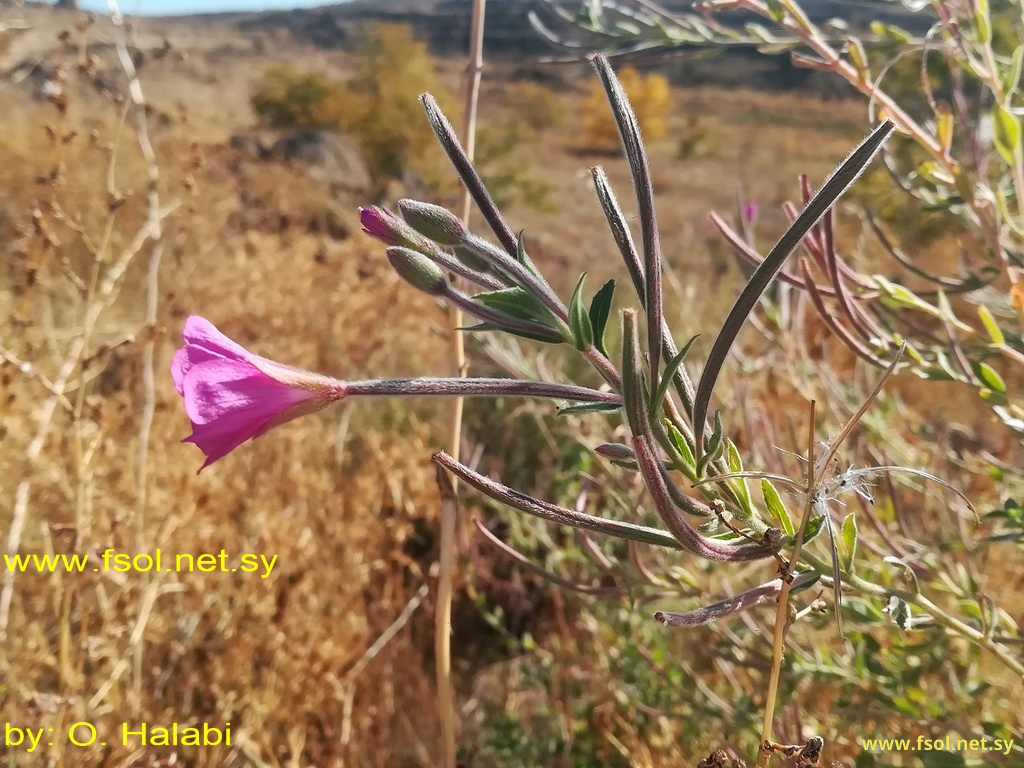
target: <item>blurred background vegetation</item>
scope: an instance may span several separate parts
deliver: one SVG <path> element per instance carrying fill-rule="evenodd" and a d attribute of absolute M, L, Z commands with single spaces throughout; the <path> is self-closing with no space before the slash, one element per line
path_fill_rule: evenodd
<path fill-rule="evenodd" d="M 416 98 L 432 92 L 457 126 L 463 58 L 433 54 L 408 25 L 369 25 L 352 45 L 332 51 L 274 31 L 184 20 L 133 24 L 129 40 L 141 79 L 159 174 L 160 261 L 145 227 L 153 215 L 148 165 L 124 108 L 128 86 L 114 47 L 119 29 L 69 12 L 24 8 L 29 30 L 1 37 L 6 73 L 0 159 L 2 201 L 0 525 L 6 536 L 20 523 L 19 552 L 258 552 L 279 557 L 271 580 L 231 574 L 4 574 L 11 609 L 2 644 L 0 706 L 11 724 L 60 730 L 83 719 L 107 736 L 107 746 L 56 745 L 36 763 L 2 748 L 8 765 L 433 766 L 437 758 L 429 570 L 437 555 L 438 498 L 429 454 L 444 446 L 444 404 L 359 402 L 291 424 L 195 476 L 202 459 L 183 439 L 189 427 L 166 372 L 186 315 L 201 314 L 260 355 L 345 378 L 442 374 L 448 367 L 444 312 L 394 277 L 380 248 L 359 232 L 356 206 L 411 195 L 450 205 L 457 190 Z M 555 768 L 692 765 L 722 744 L 751 755 L 764 705 L 771 618 L 758 612 L 684 633 L 654 623 L 652 604 L 629 591 L 598 597 L 558 589 L 506 560 L 466 524 L 462 533 L 453 643 L 464 765 Z M 798 198 L 798 173 L 820 182 L 864 132 L 863 104 L 814 94 L 674 84 L 661 72 L 624 68 L 619 72 L 650 145 L 668 268 L 668 313 L 677 338 L 714 334 L 744 277 L 730 249 L 705 221 L 712 209 L 739 223 L 738 192 L 761 208 L 751 242 L 767 248 L 789 223 L 781 204 Z M 875 603 L 852 597 L 845 606 L 849 650 L 840 650 L 829 615 L 810 615 L 791 634 L 780 702 L 780 738 L 794 744 L 813 732 L 828 737 L 828 758 L 857 766 L 938 766 L 927 753 L 869 755 L 860 748 L 862 738 L 1021 737 L 1020 682 L 971 645 L 938 631 L 903 631 Z M 852 460 L 889 458 L 927 469 L 959 485 L 989 517 L 980 529 L 952 516 L 941 495 L 881 484 L 860 545 L 875 557 L 895 550 L 932 595 L 990 627 L 989 604 L 1004 606 L 999 625 L 1017 622 L 1024 580 L 1019 541 L 984 542 L 984 536 L 1020 529 L 1019 449 L 981 403 L 960 397 L 951 385 L 900 377 L 858 434 Z M 625 276 L 589 184 L 586 165 L 602 162 L 634 222 L 626 171 L 603 97 L 584 65 L 531 71 L 499 58 L 485 71 L 478 156 L 483 177 L 557 290 L 566 299 L 581 269 L 595 282 Z M 465 451 L 482 470 L 529 494 L 573 507 L 585 490 L 589 509 L 634 520 L 643 502 L 634 474 L 598 460 L 592 447 L 620 439 L 601 415 L 557 418 L 541 404 L 469 402 Z M 780 340 L 750 330 L 721 398 L 748 467 L 780 462 L 778 448 L 802 449 L 787 430 L 810 396 L 828 403 L 824 432 L 838 427 L 870 382 L 821 323 L 808 323 Z M 664 585 L 663 605 L 683 611 L 771 577 L 761 565 L 724 572 L 673 554 L 632 553 L 582 540 L 466 494 L 464 514 L 552 571 L 599 590 L 619 571 L 651 570 Z M 271 151 L 281 138 L 306 129 L 335 133 L 353 145 L 369 182 L 355 189 L 313 165 Z M 474 374 L 568 377 L 579 363 L 545 350 L 473 337 L 469 347 Z M 233 724 L 233 746 L 131 750 L 114 738 L 122 722 Z M 917 206 L 894 203 L 881 211 L 935 265 L 956 262 L 960 250 L 949 222 Z M 138 452 L 147 342 L 156 354 L 155 412 L 144 465 Z M 887 256 L 864 238 L 859 217 L 840 216 L 837 234 L 864 264 L 888 265 Z M 879 201 L 892 192 L 891 179 L 874 172 L 855 192 Z M 157 326 L 144 327 L 149 270 L 158 272 Z M 978 765 L 1024 765 L 1020 753 L 972 756 Z"/>

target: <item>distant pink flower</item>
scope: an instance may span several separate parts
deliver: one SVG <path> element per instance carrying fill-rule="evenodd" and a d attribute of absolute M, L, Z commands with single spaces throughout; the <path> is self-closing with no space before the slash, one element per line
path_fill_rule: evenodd
<path fill-rule="evenodd" d="M 301 416 L 315 412 L 347 395 L 345 382 L 277 363 L 251 353 L 224 335 L 209 321 L 197 315 L 187 318 L 183 333 L 185 344 L 174 356 L 171 369 L 176 389 L 183 396 L 186 412 L 192 423 L 193 433 L 183 441 L 196 444 L 207 457 L 200 471 L 221 458 L 246 441 L 259 437 L 271 429 Z"/>
<path fill-rule="evenodd" d="M 753 223 L 757 218 L 759 210 L 757 204 L 749 203 L 744 205 L 742 214 L 744 222 L 748 223 Z"/>

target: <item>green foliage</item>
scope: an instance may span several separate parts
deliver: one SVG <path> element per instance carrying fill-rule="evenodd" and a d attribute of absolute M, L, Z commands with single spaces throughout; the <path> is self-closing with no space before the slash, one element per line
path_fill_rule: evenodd
<path fill-rule="evenodd" d="M 414 40 L 410 26 L 379 24 L 371 26 L 363 43 L 356 51 L 354 76 L 346 84 L 345 114 L 340 128 L 356 138 L 372 171 L 378 178 L 398 178 L 409 168 L 431 178 L 434 174 L 431 169 L 423 167 L 423 157 L 435 155 L 436 138 L 424 118 L 418 96 L 427 91 L 434 96 L 449 115 L 455 112 L 448 103 L 455 100 L 438 83 L 426 43 Z"/>
<path fill-rule="evenodd" d="M 508 90 L 505 100 L 507 104 L 515 113 L 516 122 L 521 122 L 533 130 L 538 131 L 565 127 L 568 123 L 569 113 L 563 96 L 536 82 L 527 81 L 513 84 Z"/>
<path fill-rule="evenodd" d="M 399 178 L 407 171 L 413 171 L 433 182 L 438 177 L 436 142 L 418 99 L 420 93 L 431 92 L 451 115 L 446 103 L 453 100 L 438 83 L 427 47 L 414 39 L 410 27 L 403 25 L 379 24 L 370 27 L 361 46 L 356 50 L 352 75 L 344 81 L 332 79 L 322 72 L 301 71 L 281 66 L 269 69 L 257 84 L 251 99 L 253 109 L 263 122 L 274 127 L 330 128 L 349 135 L 359 147 L 373 179 L 382 186 L 388 179 Z"/>
<path fill-rule="evenodd" d="M 390 179 L 400 178 L 411 170 L 433 186 L 446 187 L 443 160 L 428 122 L 424 118 L 419 96 L 429 91 L 451 119 L 457 119 L 456 99 L 438 83 L 426 44 L 415 40 L 408 25 L 379 24 L 371 26 L 362 45 L 355 51 L 354 72 L 345 80 L 335 79 L 320 71 L 301 71 L 285 65 L 269 68 L 255 86 L 250 102 L 262 123 L 275 128 L 315 128 L 336 130 L 354 139 L 375 183 L 382 189 Z M 486 184 L 499 207 L 517 203 L 552 211 L 550 184 L 529 175 L 515 153 L 541 128 L 557 125 L 566 118 L 563 104 L 553 92 L 531 82 L 515 86 L 513 102 L 528 118 L 523 121 L 497 121 L 478 126 L 476 161 Z"/>
<path fill-rule="evenodd" d="M 519 156 L 519 150 L 535 139 L 535 131 L 530 129 L 526 124 L 515 121 L 496 120 L 482 124 L 478 130 L 475 159 L 480 175 L 499 208 L 518 203 L 553 213 L 556 209 L 550 198 L 552 186 L 542 178 L 533 177 L 528 170 L 528 166 Z"/>
<path fill-rule="evenodd" d="M 297 71 L 290 67 L 282 65 L 269 68 L 258 83 L 251 97 L 251 106 L 262 122 L 274 128 L 302 127 L 311 128 L 338 128 L 339 116 L 331 113 L 328 107 L 332 96 L 345 86 L 341 83 L 331 80 L 323 73 Z"/>

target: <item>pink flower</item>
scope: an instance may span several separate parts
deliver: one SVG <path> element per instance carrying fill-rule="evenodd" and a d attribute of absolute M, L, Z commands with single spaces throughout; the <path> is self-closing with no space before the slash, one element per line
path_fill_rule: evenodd
<path fill-rule="evenodd" d="M 253 354 L 225 336 L 210 321 L 198 316 L 187 318 L 183 333 L 185 344 L 174 356 L 171 369 L 176 389 L 183 396 L 186 412 L 192 423 L 193 433 L 183 441 L 195 443 L 207 457 L 200 471 L 248 440 L 259 437 L 271 429 L 301 416 L 318 411 L 347 395 L 344 382 L 274 362 Z"/>

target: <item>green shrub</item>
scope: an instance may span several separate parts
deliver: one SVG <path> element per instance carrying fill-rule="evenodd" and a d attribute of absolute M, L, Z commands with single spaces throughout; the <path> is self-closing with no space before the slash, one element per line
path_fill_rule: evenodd
<path fill-rule="evenodd" d="M 278 66 L 268 70 L 257 84 L 251 99 L 253 109 L 264 124 L 277 128 L 294 127 L 335 129 L 351 137 L 359 147 L 374 181 L 382 187 L 389 179 L 398 178 L 408 171 L 415 171 L 429 182 L 438 176 L 433 164 L 438 160 L 433 133 L 423 117 L 418 95 L 430 91 L 444 106 L 451 98 L 437 82 L 431 58 L 425 44 L 414 40 L 410 27 L 403 25 L 379 24 L 369 27 L 365 40 L 356 52 L 352 76 L 345 80 L 335 80 L 322 72 L 296 70 L 287 66 Z"/>

